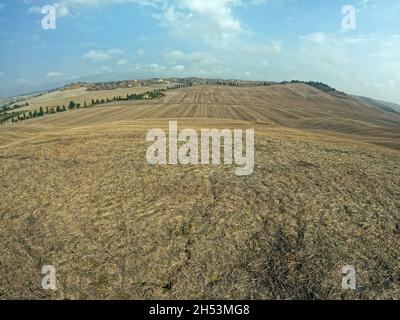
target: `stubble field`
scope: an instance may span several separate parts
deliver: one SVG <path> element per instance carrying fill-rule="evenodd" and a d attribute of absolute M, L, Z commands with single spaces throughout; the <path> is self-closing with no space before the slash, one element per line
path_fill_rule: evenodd
<path fill-rule="evenodd" d="M 210 88 L 177 90 L 158 101 L 113 105 L 73 111 L 0 127 L 1 194 L 0 211 L 0 297 L 6 299 L 25 298 L 88 299 L 167 299 L 247 299 L 400 298 L 400 174 L 397 119 L 349 100 L 339 104 L 336 98 L 307 87 L 295 86 L 287 88 Z M 152 128 L 167 128 L 169 120 L 178 120 L 178 128 L 255 128 L 255 173 L 247 177 L 235 177 L 234 166 L 152 166 L 146 163 L 146 131 Z M 48 292 L 41 289 L 42 265 L 54 265 L 57 271 L 57 292 Z M 354 265 L 357 271 L 357 291 L 343 291 L 341 270 L 344 265 Z"/>

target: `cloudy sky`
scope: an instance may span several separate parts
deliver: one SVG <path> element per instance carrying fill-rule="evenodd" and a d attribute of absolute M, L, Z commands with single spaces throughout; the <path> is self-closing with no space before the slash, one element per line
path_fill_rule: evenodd
<path fill-rule="evenodd" d="M 400 103 L 400 1 L 392 0 L 164 0 L 0 0 L 0 96 L 8 96 L 78 81 L 94 81 L 159 77 L 184 77 L 189 76 L 281 81 L 294 79 L 322 81 L 346 92 Z M 54 5 L 57 11 L 56 30 L 44 30 L 41 22 L 44 16 L 41 12 L 44 5 Z M 356 10 L 356 28 L 347 30 L 342 29 L 342 7 L 351 4 Z"/>

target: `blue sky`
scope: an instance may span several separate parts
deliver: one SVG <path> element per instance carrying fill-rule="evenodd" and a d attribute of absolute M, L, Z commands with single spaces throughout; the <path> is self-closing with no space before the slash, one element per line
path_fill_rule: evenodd
<path fill-rule="evenodd" d="M 0 97 L 52 87 L 76 81 L 95 81 L 157 77 L 185 77 L 189 76 L 281 81 L 294 79 L 322 81 L 346 92 L 400 103 L 400 1 L 394 0 L 209 0 L 0 0 Z M 45 5 L 54 5 L 57 10 L 57 30 L 43 30 L 41 24 L 42 17 L 41 8 Z M 342 30 L 342 8 L 345 4 L 356 7 L 356 29 Z"/>

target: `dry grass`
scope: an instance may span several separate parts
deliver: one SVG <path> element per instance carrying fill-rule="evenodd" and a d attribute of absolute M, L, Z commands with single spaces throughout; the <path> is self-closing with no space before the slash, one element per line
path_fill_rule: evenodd
<path fill-rule="evenodd" d="M 340 98 L 318 90 L 303 84 L 277 85 L 262 87 L 239 88 L 235 87 L 199 87 L 187 88 L 168 92 L 166 97 L 159 100 L 132 102 L 117 102 L 94 108 L 76 110 L 41 118 L 36 118 L 16 125 L 11 123 L 12 128 L 0 127 L 0 134 L 9 135 L 10 131 L 16 131 L 15 138 L 19 134 L 24 135 L 25 130 L 31 131 L 33 126 L 38 130 L 58 130 L 59 126 L 73 128 L 82 126 L 120 121 L 126 121 L 144 119 L 196 118 L 205 119 L 228 119 L 245 121 L 272 126 L 307 130 L 314 133 L 321 133 L 368 142 L 393 148 L 400 149 L 400 116 L 383 112 L 352 98 Z M 43 99 L 50 99 L 55 105 L 62 99 L 69 102 L 72 98 L 64 95 L 81 89 L 74 89 L 43 96 Z M 91 98 L 102 97 L 103 91 L 87 91 Z M 110 98 L 115 94 L 114 90 L 107 91 Z M 74 100 L 82 103 L 83 96 Z M 15 142 L 15 139 L 10 139 L 9 142 Z M 7 145 L 7 140 L 2 143 Z"/>
<path fill-rule="evenodd" d="M 252 120 L 258 107 L 232 107 L 232 117 L 226 115 L 229 106 L 215 104 L 208 109 L 203 101 L 197 108 L 174 101 L 183 90 L 166 97 L 166 105 L 140 104 L 104 107 L 68 112 L 1 128 L 1 135 L 8 132 L 0 152 L 1 195 L 0 212 L 0 298 L 112 299 L 119 298 L 140 299 L 166 298 L 280 299 L 400 298 L 399 276 L 400 272 L 400 155 L 399 151 L 331 135 L 285 128 Z M 145 159 L 145 134 L 149 128 L 166 127 L 168 117 L 175 118 L 175 113 L 180 113 L 179 127 L 256 128 L 256 167 L 253 176 L 239 178 L 234 176 L 234 166 L 149 166 Z M 57 268 L 58 290 L 52 294 L 41 289 L 41 267 L 47 263 Z M 343 265 L 354 265 L 358 273 L 358 290 L 351 292 L 342 290 L 340 273 Z M 183 118 L 201 113 L 205 119 Z M 118 118 L 119 111 L 126 116 L 125 122 Z M 249 122 L 232 119 L 252 117 Z M 164 119 L 148 119 L 155 110 L 154 116 Z"/>

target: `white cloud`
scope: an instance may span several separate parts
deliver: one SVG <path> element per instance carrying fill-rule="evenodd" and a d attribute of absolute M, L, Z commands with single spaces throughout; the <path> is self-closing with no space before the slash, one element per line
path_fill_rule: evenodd
<path fill-rule="evenodd" d="M 165 57 L 173 63 L 180 62 L 188 62 L 193 64 L 197 66 L 203 66 L 216 64 L 219 61 L 214 56 L 206 52 L 198 52 L 186 53 L 182 51 L 178 50 L 173 50 L 165 54 Z"/>
<path fill-rule="evenodd" d="M 313 43 L 321 44 L 321 43 L 325 42 L 326 38 L 326 36 L 324 33 L 320 32 L 315 32 L 302 37 L 300 38 L 302 39 L 310 42 Z"/>
<path fill-rule="evenodd" d="M 69 11 L 68 7 L 61 3 L 55 3 L 56 13 L 57 17 L 61 18 L 69 15 Z"/>
<path fill-rule="evenodd" d="M 124 52 L 120 49 L 116 48 L 112 48 L 106 51 L 102 50 L 91 50 L 85 53 L 82 57 L 82 59 L 86 60 L 90 60 L 96 62 L 109 60 L 114 56 L 122 54 Z"/>
<path fill-rule="evenodd" d="M 95 7 L 109 5 L 116 5 L 121 4 L 130 3 L 142 6 L 151 6 L 156 8 L 165 1 L 163 0 L 60 0 L 52 3 L 56 8 L 58 18 L 59 17 L 65 17 L 69 15 L 71 11 L 76 11 L 83 8 L 88 7 Z M 32 6 L 28 9 L 30 13 L 41 13 L 41 7 L 37 6 Z M 23 1 L 28 4 L 31 4 L 31 1 L 27 1 Z"/>
<path fill-rule="evenodd" d="M 34 13 L 41 14 L 41 12 L 42 8 L 38 6 L 31 6 L 28 10 L 29 13 Z"/>
<path fill-rule="evenodd" d="M 155 7 L 164 2 L 164 0 L 60 0 L 58 2 L 68 6 L 85 6 L 92 7 L 106 5 L 114 5 L 118 4 L 131 3 L 146 6 L 151 6 Z"/>
<path fill-rule="evenodd" d="M 135 55 L 144 55 L 145 54 L 145 50 L 142 48 L 140 48 L 136 50 Z"/>
<path fill-rule="evenodd" d="M 162 66 L 157 63 L 152 63 L 148 65 L 148 68 L 152 70 L 152 71 L 156 71 L 165 70 L 165 66 Z"/>
<path fill-rule="evenodd" d="M 238 18 L 234 16 L 233 8 L 240 6 L 247 1 L 233 0 L 177 0 L 175 1 L 167 1 L 168 5 L 166 5 L 162 8 L 161 12 L 153 15 L 162 25 L 170 28 L 176 32 L 182 34 L 198 37 L 210 42 L 229 41 L 236 38 L 243 31 L 241 22 Z"/>
<path fill-rule="evenodd" d="M 56 10 L 56 15 L 58 18 L 62 18 L 68 16 L 70 12 L 69 11 L 68 7 L 63 3 L 59 3 L 53 3 L 53 4 Z M 30 6 L 28 10 L 29 13 L 40 14 L 42 14 L 42 7 L 38 6 Z"/>
<path fill-rule="evenodd" d="M 129 61 L 126 59 L 122 59 L 118 61 L 117 61 L 116 65 L 119 66 L 124 66 L 129 65 Z"/>
<path fill-rule="evenodd" d="M 241 4 L 241 1 L 233 0 L 188 0 L 182 2 L 182 5 L 187 7 L 192 13 L 200 15 L 209 17 L 220 27 L 222 32 L 238 32 L 242 30 L 241 23 L 238 19 L 234 17 L 232 12 L 232 8 Z"/>
<path fill-rule="evenodd" d="M 122 50 L 118 48 L 112 48 L 110 49 L 109 49 L 107 53 L 110 55 L 118 55 L 123 53 L 123 50 Z"/>
<path fill-rule="evenodd" d="M 361 0 L 358 5 L 360 8 L 360 10 L 366 9 L 373 8 L 377 7 L 378 3 L 377 4 L 378 0 Z"/>
<path fill-rule="evenodd" d="M 259 5 L 267 2 L 264 0 L 60 0 L 55 3 L 57 10 L 57 14 L 61 16 L 67 16 L 73 10 L 79 10 L 85 7 L 91 7 L 108 5 L 129 4 L 152 7 L 156 12 L 152 15 L 162 25 L 182 34 L 191 35 L 202 38 L 210 42 L 221 41 L 229 41 L 235 38 L 244 31 L 241 21 L 234 15 L 234 9 L 241 6 Z M 38 7 L 30 7 L 31 12 L 40 12 Z"/>
<path fill-rule="evenodd" d="M 61 72 L 51 71 L 52 72 L 48 72 L 46 75 L 47 77 L 52 78 L 61 77 L 65 75 Z"/>
<path fill-rule="evenodd" d="M 173 72 L 174 71 L 183 72 L 185 70 L 185 66 L 183 65 L 176 65 L 172 67 Z"/>
<path fill-rule="evenodd" d="M 91 50 L 83 55 L 82 58 L 86 60 L 97 61 L 103 61 L 111 59 L 111 57 L 108 53 L 98 50 Z"/>

